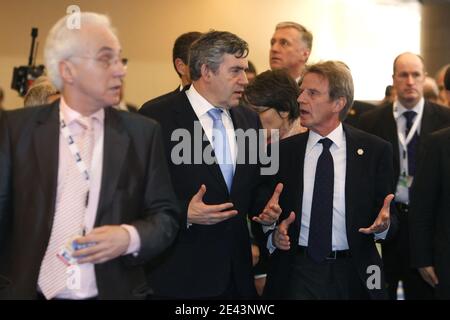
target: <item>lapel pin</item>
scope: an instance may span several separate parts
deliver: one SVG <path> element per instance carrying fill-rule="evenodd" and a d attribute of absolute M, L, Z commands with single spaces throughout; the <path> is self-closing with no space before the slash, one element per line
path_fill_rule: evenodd
<path fill-rule="evenodd" d="M 360 148 L 357 150 L 357 154 L 360 156 L 362 156 L 364 154 L 364 150 Z"/>

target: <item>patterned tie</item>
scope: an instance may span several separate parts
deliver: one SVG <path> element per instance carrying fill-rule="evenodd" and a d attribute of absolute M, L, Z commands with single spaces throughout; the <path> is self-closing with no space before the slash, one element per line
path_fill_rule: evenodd
<path fill-rule="evenodd" d="M 408 162 L 408 173 L 410 176 L 414 176 L 416 171 L 416 151 L 419 138 L 419 137 L 416 131 L 407 146 Z M 403 113 L 403 114 L 406 119 L 406 123 L 405 138 L 407 137 L 412 127 L 415 116 L 416 117 L 417 113 L 414 111 L 407 111 Z"/>
<path fill-rule="evenodd" d="M 213 119 L 213 141 L 212 141 L 216 158 L 218 162 L 229 192 L 230 192 L 232 184 L 233 176 L 233 164 L 231 156 L 230 148 L 225 128 L 223 124 L 221 115 L 223 111 L 218 108 L 213 108 L 208 111 L 208 115 Z"/>
<path fill-rule="evenodd" d="M 68 160 L 68 170 L 64 173 L 63 184 L 63 192 L 58 194 L 59 199 L 57 199 L 53 224 L 49 242 L 41 267 L 38 282 L 39 287 L 46 298 L 51 299 L 66 288 L 67 278 L 67 266 L 57 255 L 60 251 L 68 242 L 73 237 L 77 235 L 81 235 L 83 226 L 89 187 L 88 182 L 77 166 L 74 155 Z M 78 124 L 83 128 L 82 133 L 74 138 L 77 145 L 80 151 L 82 159 L 88 170 L 90 166 L 94 141 L 94 137 L 92 123 L 92 119 L 86 118 L 77 119 Z"/>
<path fill-rule="evenodd" d="M 329 138 L 325 138 L 318 142 L 323 144 L 322 152 L 318 159 L 315 176 L 309 231 L 308 245 L 307 250 L 308 254 L 312 260 L 318 263 L 324 261 L 327 256 L 332 252 L 332 226 L 333 204 L 334 178 L 334 170 L 333 159 L 329 149 L 333 142 Z"/>

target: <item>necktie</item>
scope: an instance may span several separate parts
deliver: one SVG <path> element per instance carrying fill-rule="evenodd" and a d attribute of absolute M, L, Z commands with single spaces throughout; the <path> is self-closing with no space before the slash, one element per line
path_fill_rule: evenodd
<path fill-rule="evenodd" d="M 407 146 L 408 162 L 408 173 L 411 177 L 415 175 L 416 167 L 416 153 L 417 145 L 419 137 L 416 131 Z M 403 114 L 406 119 L 406 120 L 405 140 L 410 131 L 413 124 L 414 118 L 416 117 L 417 113 L 414 111 L 407 111 L 403 113 Z"/>
<path fill-rule="evenodd" d="M 310 220 L 307 252 L 311 259 L 316 262 L 322 262 L 331 253 L 332 247 L 332 226 L 333 204 L 334 178 L 334 170 L 333 159 L 329 149 L 333 142 L 329 138 L 324 138 L 319 141 L 323 146 L 322 152 L 318 159 L 315 176 Z"/>
<path fill-rule="evenodd" d="M 229 192 L 230 192 L 232 184 L 233 176 L 233 165 L 230 148 L 225 128 L 223 124 L 221 114 L 222 114 L 222 110 L 218 108 L 213 108 L 208 111 L 208 115 L 213 119 L 213 141 L 212 141 L 216 158 L 218 162 Z"/>
<path fill-rule="evenodd" d="M 78 167 L 74 155 L 69 159 L 68 168 L 63 179 L 64 188 L 62 193 L 58 194 L 51 234 L 48 246 L 42 263 L 38 280 L 38 284 L 43 294 L 47 299 L 51 299 L 66 288 L 67 278 L 67 266 L 57 255 L 66 244 L 76 235 L 81 235 L 84 221 L 89 186 L 85 176 Z M 88 169 L 90 166 L 94 141 L 94 137 L 92 125 L 90 119 L 82 118 L 77 121 L 83 129 L 81 134 L 74 138 L 80 152 L 82 160 Z"/>

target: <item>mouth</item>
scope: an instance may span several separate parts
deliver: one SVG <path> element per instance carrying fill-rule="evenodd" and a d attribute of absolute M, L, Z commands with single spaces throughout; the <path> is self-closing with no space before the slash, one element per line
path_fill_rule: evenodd
<path fill-rule="evenodd" d="M 300 116 L 306 116 L 310 114 L 310 112 L 308 112 L 308 111 L 304 109 L 300 109 Z"/>

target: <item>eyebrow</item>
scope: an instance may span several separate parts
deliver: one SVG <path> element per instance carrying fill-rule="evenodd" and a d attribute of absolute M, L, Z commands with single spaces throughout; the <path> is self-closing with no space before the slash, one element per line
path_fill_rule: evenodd
<path fill-rule="evenodd" d="M 97 54 L 99 54 L 105 52 L 115 52 L 113 51 L 115 50 L 110 47 L 104 46 L 100 48 L 97 52 Z M 120 54 L 122 50 L 120 48 L 119 50 L 119 54 Z"/>

